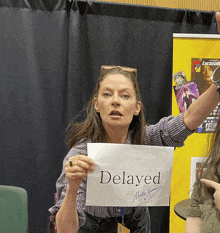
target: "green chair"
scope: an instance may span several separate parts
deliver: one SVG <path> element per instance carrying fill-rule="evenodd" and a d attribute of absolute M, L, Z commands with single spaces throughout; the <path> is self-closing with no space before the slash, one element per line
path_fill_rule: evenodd
<path fill-rule="evenodd" d="M 27 197 L 27 193 L 25 189 L 19 187 L 0 185 L 0 233 L 26 233 L 27 231 L 28 216 Z"/>

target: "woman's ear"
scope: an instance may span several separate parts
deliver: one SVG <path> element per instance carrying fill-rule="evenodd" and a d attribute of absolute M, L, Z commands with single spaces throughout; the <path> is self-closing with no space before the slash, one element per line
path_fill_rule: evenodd
<path fill-rule="evenodd" d="M 135 108 L 134 115 L 137 116 L 140 112 L 142 104 L 141 101 L 138 101 Z"/>
<path fill-rule="evenodd" d="M 100 113 L 99 112 L 98 103 L 98 98 L 96 96 L 94 99 L 94 106 L 96 110 L 96 112 Z"/>

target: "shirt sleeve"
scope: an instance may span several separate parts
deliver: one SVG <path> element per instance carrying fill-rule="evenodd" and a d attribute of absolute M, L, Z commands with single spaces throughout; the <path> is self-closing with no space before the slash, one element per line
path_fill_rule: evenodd
<path fill-rule="evenodd" d="M 202 213 L 200 208 L 199 205 L 200 204 L 202 204 L 199 201 L 199 196 L 201 195 L 199 195 L 197 190 L 195 189 L 194 189 L 191 196 L 190 200 L 190 204 L 188 208 L 187 209 L 187 217 L 201 217 Z"/>
<path fill-rule="evenodd" d="M 71 157 L 76 155 L 80 153 L 83 154 L 87 154 L 86 144 L 85 142 L 85 146 L 83 143 L 83 147 L 73 147 L 66 156 L 63 161 L 63 167 L 62 172 L 56 183 L 57 203 L 48 210 L 52 215 L 56 215 L 56 214 L 59 210 L 62 204 L 66 194 L 67 186 L 67 180 L 64 169 L 65 168 L 65 164 L 68 160 Z M 79 226 L 80 226 L 84 225 L 86 217 L 85 212 L 86 189 L 86 179 L 84 179 L 81 184 L 79 189 L 77 193 L 77 210 L 78 214 Z"/>
<path fill-rule="evenodd" d="M 165 117 L 161 119 L 158 123 L 154 125 L 146 126 L 146 131 L 145 144 L 157 146 L 165 146 L 182 147 L 186 138 L 194 132 L 187 129 L 184 123 L 183 118 L 183 112 L 176 117 L 172 116 Z"/>

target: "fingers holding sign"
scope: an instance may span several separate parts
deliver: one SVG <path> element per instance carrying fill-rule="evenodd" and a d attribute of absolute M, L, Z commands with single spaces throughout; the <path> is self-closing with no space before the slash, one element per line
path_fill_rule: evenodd
<path fill-rule="evenodd" d="M 213 196 L 214 197 L 214 201 L 216 205 L 216 206 L 220 211 L 220 184 L 214 181 L 206 179 L 201 179 L 200 181 L 209 186 L 215 189 L 215 192 Z"/>
<path fill-rule="evenodd" d="M 66 176 L 70 185 L 76 183 L 74 182 L 80 183 L 86 177 L 89 172 L 93 172 L 94 170 L 94 162 L 92 159 L 85 155 L 75 155 L 77 156 L 70 157 L 68 161 L 65 164 L 65 170 Z"/>

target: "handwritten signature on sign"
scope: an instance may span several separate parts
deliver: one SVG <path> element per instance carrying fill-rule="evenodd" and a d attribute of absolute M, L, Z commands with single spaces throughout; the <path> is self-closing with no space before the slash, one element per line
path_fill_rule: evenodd
<path fill-rule="evenodd" d="M 151 188 L 150 186 L 146 192 L 145 191 L 139 192 L 141 191 L 137 191 L 134 198 L 132 202 L 133 202 L 138 199 L 143 199 L 145 202 L 145 200 L 147 201 L 151 201 L 154 196 L 164 187 L 162 186 L 160 186 L 156 188 Z"/>

